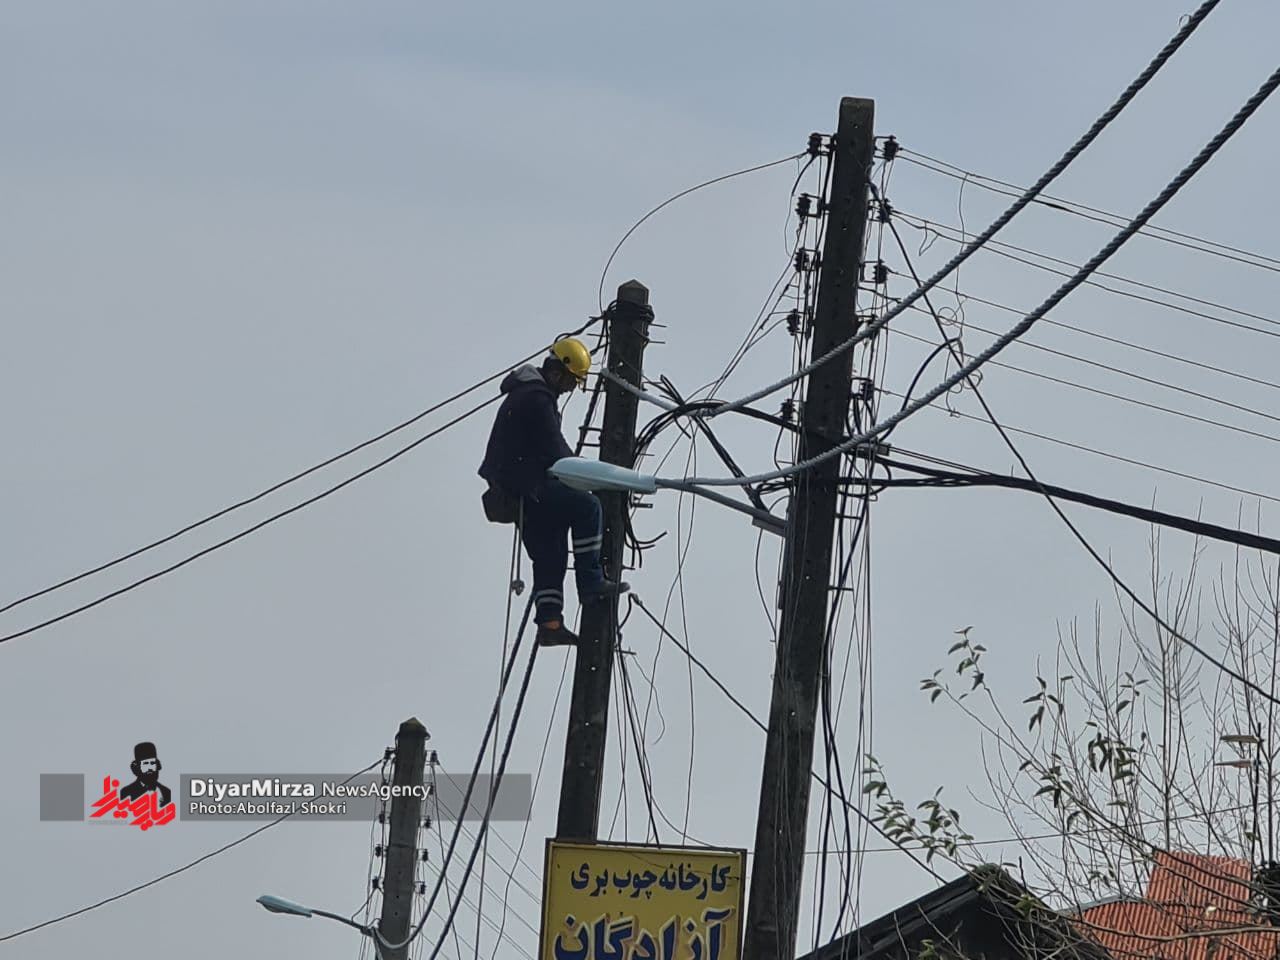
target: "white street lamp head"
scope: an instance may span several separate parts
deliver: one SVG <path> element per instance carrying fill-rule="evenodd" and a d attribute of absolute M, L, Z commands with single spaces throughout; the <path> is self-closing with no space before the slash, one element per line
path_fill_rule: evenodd
<path fill-rule="evenodd" d="M 257 898 L 257 902 L 270 912 L 308 917 L 313 916 L 313 911 L 306 907 L 288 900 L 270 895 L 263 895 Z"/>
<path fill-rule="evenodd" d="M 656 477 L 611 464 L 580 457 L 561 458 L 548 469 L 549 473 L 571 488 L 586 491 L 622 491 L 640 493 L 654 493 L 658 487 Z"/>

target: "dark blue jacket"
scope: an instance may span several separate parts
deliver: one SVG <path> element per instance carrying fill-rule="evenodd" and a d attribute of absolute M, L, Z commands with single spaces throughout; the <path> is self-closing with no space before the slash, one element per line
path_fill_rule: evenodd
<path fill-rule="evenodd" d="M 491 485 L 515 497 L 536 493 L 547 481 L 546 469 L 560 459 L 574 455 L 561 433 L 561 418 L 554 393 L 539 369 L 531 365 L 525 365 L 508 374 L 500 384 L 500 392 L 506 395 L 500 406 L 489 438 L 483 463 L 478 472 Z"/>

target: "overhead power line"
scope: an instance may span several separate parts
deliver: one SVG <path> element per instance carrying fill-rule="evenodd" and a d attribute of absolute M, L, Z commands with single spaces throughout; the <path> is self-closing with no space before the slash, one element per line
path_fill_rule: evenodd
<path fill-rule="evenodd" d="M 1117 393 L 1036 371 L 998 360 L 990 360 L 989 365 L 1001 368 L 1107 398 L 1118 400 L 1158 412 L 1175 416 L 1270 442 L 1280 443 L 1280 437 L 1168 407 L 1146 401 L 1123 394 Z M 893 330 L 894 335 L 932 346 L 946 346 L 923 337 L 900 330 Z M 1172 385 L 1160 383 L 1162 387 Z"/>
<path fill-rule="evenodd" d="M 711 416 L 747 405 L 806 377 L 814 370 L 877 333 L 894 318 L 934 287 L 984 245 L 1028 205 L 1080 155 L 1132 100 L 1200 25 L 1217 4 L 1219 0 L 1206 0 L 1186 20 L 1177 32 L 1118 98 L 1042 177 L 1022 194 L 1011 206 L 915 291 L 896 306 L 865 326 L 861 332 L 839 344 L 782 380 L 730 403 L 706 415 Z"/>
<path fill-rule="evenodd" d="M 1280 259 L 1202 237 L 1152 224 L 1142 230 L 1141 235 L 1241 263 L 1248 266 L 1280 272 Z M 1017 196 L 1026 188 L 988 175 L 977 173 L 899 145 L 898 156 L 912 164 L 1004 196 Z M 1124 224 L 1125 216 L 1079 202 L 1043 193 L 1035 202 L 1045 207 L 1115 227 Z"/>
<path fill-rule="evenodd" d="M 446 853 L 442 857 L 439 879 L 433 888 L 418 923 L 402 943 L 387 943 L 376 930 L 375 935 L 382 946 L 394 949 L 404 947 L 419 937 L 445 883 L 462 828 L 462 822 L 468 809 L 490 739 L 494 733 L 501 707 L 513 669 L 522 646 L 525 631 L 533 605 L 531 596 L 526 605 L 501 677 L 500 683 L 462 799 Z M 433 959 L 445 942 L 477 857 L 482 848 L 498 787 L 505 772 L 506 763 L 518 724 L 537 652 L 536 644 L 529 659 L 510 724 L 501 759 L 491 786 L 483 818 L 476 832 L 474 845 L 462 879 L 458 886 L 445 927 L 438 935 L 438 941 L 432 955 Z"/>
<path fill-rule="evenodd" d="M 500 395 L 496 395 L 437 428 L 412 441 L 374 464 L 304 500 L 161 569 L 64 612 L 25 628 L 0 637 L 0 643 L 23 637 L 73 617 L 175 571 L 202 557 L 242 539 L 283 518 L 306 508 L 378 470 L 405 455 L 425 442 L 466 419 L 500 399 Z"/>
<path fill-rule="evenodd" d="M 181 874 L 242 844 L 294 816 L 296 812 L 288 812 L 254 829 L 234 840 L 196 858 L 179 867 L 99 901 L 22 929 L 0 936 L 0 942 L 5 942 L 84 914 L 126 898 Z M 342 781 L 343 786 L 382 763 L 380 758 Z"/>
<path fill-rule="evenodd" d="M 1226 675 L 1273 704 L 1280 704 L 1279 699 L 1172 626 L 1122 579 L 1108 561 L 1095 549 L 1036 476 L 1025 458 L 996 418 L 972 379 L 972 375 L 1006 346 L 1027 332 L 1035 322 L 1083 282 L 1146 224 L 1221 148 L 1280 86 L 1280 68 L 1277 68 L 1226 124 L 1141 212 L 1042 304 L 972 360 L 962 364 L 957 373 L 900 410 L 871 434 L 883 432 L 964 380 L 970 384 L 986 415 L 1027 475 L 1078 542 L 1104 571 L 1118 588 L 1170 635 Z M 943 323 L 935 314 L 940 331 Z M 868 438 L 854 437 L 854 443 Z M 955 355 L 954 344 L 948 343 Z"/>
<path fill-rule="evenodd" d="M 116 566 L 168 543 L 186 534 L 264 498 L 411 426 L 437 411 L 472 393 L 544 352 L 546 347 L 542 348 L 459 391 L 379 433 L 265 488 L 257 493 L 222 508 L 167 535 L 86 570 L 0 606 L 0 613 L 4 613 L 23 604 Z M 565 335 L 579 335 L 600 319 L 591 318 L 587 323 Z"/>
<path fill-rule="evenodd" d="M 868 429 L 808 460 L 778 471 L 759 474 L 746 478 L 694 478 L 690 483 L 707 486 L 739 485 L 743 482 L 757 483 L 804 473 L 830 459 L 841 455 L 878 437 L 969 377 L 1032 327 L 1038 320 L 1061 302 L 1126 243 L 1129 239 L 1179 192 L 1239 130 L 1280 85 L 1280 68 L 1277 68 L 1226 124 L 1137 216 L 1035 310 L 953 374 L 895 413 Z M 863 330 L 877 332 L 887 318 L 909 307 L 917 294 L 913 294 Z"/>
<path fill-rule="evenodd" d="M 1280 390 L 1280 383 L 1211 364 L 1187 356 L 1171 353 L 1116 336 L 1100 332 L 1046 316 L 1039 322 L 1109 343 L 1145 353 L 1185 365 L 1259 386 Z M 1023 317 L 1028 311 L 1024 308 L 1019 308 L 985 298 L 966 291 L 957 291 L 952 294 L 962 303 L 970 301 Z M 966 320 L 964 326 L 983 330 Z"/>
<path fill-rule="evenodd" d="M 661 635 L 677 646 L 694 665 L 760 730 L 767 733 L 768 727 L 740 700 L 726 686 L 689 648 L 671 633 L 636 595 L 628 594 L 629 604 L 639 608 L 659 630 Z M 846 806 L 889 842 L 893 842 L 881 826 L 855 805 L 845 799 Z M 900 845 L 896 848 L 906 854 L 923 869 L 942 883 L 942 877 L 910 848 Z M 837 796 L 830 783 L 811 768 L 810 776 L 834 796 Z"/>
<path fill-rule="evenodd" d="M 1280 337 L 1280 331 L 1260 327 L 1216 315 L 1197 309 L 1089 279 L 1086 285 L 1109 293 L 1176 311 L 1191 316 L 1212 321 L 1246 331 L 1272 337 Z M 1114 274 L 1097 274 L 1147 290 L 1258 321 L 1271 326 L 1280 327 L 1280 321 L 1266 316 Z M 1071 277 L 1071 273 L 1008 251 L 1012 250 L 1077 269 L 1078 264 L 1024 248 L 991 241 L 986 248 L 987 252 L 1059 277 Z M 913 228 L 932 233 L 952 243 L 962 243 L 961 237 L 942 232 L 950 227 L 895 209 L 894 213 Z"/>
<path fill-rule="evenodd" d="M 604 310 L 603 291 L 606 283 L 608 271 L 620 249 L 638 228 L 654 215 L 672 203 L 692 193 L 711 185 L 751 173 L 787 163 L 805 156 L 806 152 L 802 152 L 719 176 L 702 182 L 676 193 L 651 209 L 632 225 L 617 243 L 607 259 L 600 278 L 598 294 L 599 308 L 602 314 Z"/>
<path fill-rule="evenodd" d="M 1151 385 L 1156 386 L 1265 419 L 1280 423 L 1280 416 L 1272 413 L 1161 379 L 1147 376 L 1143 374 L 1067 351 L 1057 349 L 1023 338 L 1017 342 L 1021 346 Z M 966 319 L 963 323 L 964 331 L 972 330 L 995 337 L 1000 335 L 998 331 L 991 330 Z M 917 312 L 930 313 L 922 308 L 914 307 Z"/>
<path fill-rule="evenodd" d="M 1007 431 L 1051 443 L 1081 452 L 1213 487 L 1237 494 L 1280 504 L 1280 497 L 1270 494 L 1233 485 L 1121 455 L 1032 430 L 1005 425 Z M 935 401 L 929 409 L 948 416 L 987 424 L 985 418 L 957 409 L 948 409 L 938 406 Z M 901 397 L 901 395 L 885 388 L 884 393 L 889 396 Z"/>
<path fill-rule="evenodd" d="M 1065 500 L 1145 521 L 1152 524 L 1184 531 L 1197 536 L 1280 555 L 1280 540 L 1177 515 L 1027 478 L 998 474 L 967 468 L 967 472 L 944 471 L 909 463 L 889 457 L 878 457 L 878 463 L 918 474 L 927 479 L 917 480 L 891 478 L 865 482 L 891 487 L 997 487 L 1049 494 L 1059 500 Z"/>

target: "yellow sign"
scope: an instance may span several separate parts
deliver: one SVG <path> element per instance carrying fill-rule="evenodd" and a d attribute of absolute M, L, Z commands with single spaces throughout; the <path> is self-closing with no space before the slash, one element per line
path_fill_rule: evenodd
<path fill-rule="evenodd" d="M 692 847 L 670 847 L 547 840 L 540 960 L 739 960 L 744 898 L 745 850 Z"/>

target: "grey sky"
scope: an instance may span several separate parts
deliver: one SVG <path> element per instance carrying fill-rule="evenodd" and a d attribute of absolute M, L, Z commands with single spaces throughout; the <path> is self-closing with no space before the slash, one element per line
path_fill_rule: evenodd
<path fill-rule="evenodd" d="M 1167 39 L 1194 3 L 742 4 L 228 3 L 10 3 L 0 6 L 1 272 L 7 334 L 0 388 L 8 454 L 0 532 L 4 602 L 138 545 L 372 434 L 514 359 L 595 311 L 599 270 L 618 236 L 651 205 L 704 178 L 799 151 L 811 130 L 831 130 L 841 94 L 875 98 L 878 134 L 983 173 L 1028 183 L 1062 152 Z M 450 771 L 469 766 L 494 688 L 503 629 L 509 531 L 482 522 L 475 471 L 489 423 L 485 414 L 322 503 L 123 598 L 0 649 L 6 771 L 0 934 L 111 894 L 225 842 L 244 828 L 191 822 L 152 832 L 36 823 L 38 773 L 119 771 L 137 740 L 154 739 L 168 771 L 356 769 L 378 758 L 403 717 L 419 716 Z M 990 677 L 1020 693 L 1062 619 L 1089 613 L 1111 590 L 1044 504 L 1024 493 L 976 491 L 892 492 L 874 508 L 874 747 L 905 799 L 921 799 L 944 781 L 978 834 L 1007 830 L 964 796 L 979 762 L 976 738 L 915 692 L 961 625 L 990 647 Z M 353 956 L 350 930 L 266 915 L 252 901 L 266 891 L 351 911 L 365 898 L 369 832 L 358 825 L 286 825 L 159 888 L 4 946 L 49 958 L 136 949 L 138 956 Z M 610 274 L 606 294 L 632 275 L 648 284 L 666 337 L 646 363 L 688 390 L 720 371 L 783 265 L 791 165 L 713 187 L 671 206 L 631 238 Z M 1057 186 L 1055 193 L 1128 214 L 1143 205 L 1272 71 L 1280 9 L 1241 0 L 1223 3 L 1167 69 Z M 992 370 L 986 396 L 1006 422 L 1246 487 L 1270 490 L 1275 446 Z M 689 642 L 751 707 L 766 712 L 773 650 L 751 571 L 756 533 L 739 517 L 700 503 L 685 578 Z M 1270 103 L 1159 219 L 1162 224 L 1275 255 L 1277 106 Z M 697 742 L 689 833 L 706 841 L 751 846 L 762 740 L 707 682 L 694 678 Z M 1271 379 L 1273 340 L 1083 289 L 1056 317 Z M 1023 449 L 1044 479 L 1232 524 L 1240 498 L 1027 439 Z M 1139 238 L 1112 263 L 1113 271 L 1269 315 L 1276 277 Z M 536 773 L 549 723 L 554 725 L 525 858 L 536 872 L 554 819 L 566 700 L 551 714 L 565 653 L 541 656 L 511 768 Z M 683 820 L 690 739 L 687 665 L 668 646 L 656 677 L 667 732 L 651 750 L 660 804 Z M 1002 471 L 1012 462 L 989 428 L 926 410 L 895 434 L 902 446 Z M 0 617 L 6 634 L 146 573 L 267 513 L 239 514 L 146 559 Z M 1033 339 L 1275 411 L 1275 396 L 1045 329 Z M 1108 230 L 1046 211 L 1030 211 L 1004 238 L 1078 262 L 1103 244 Z M 960 273 L 960 289 L 1028 308 L 1053 289 L 1053 277 L 982 254 Z M 898 163 L 888 195 L 902 211 L 957 225 L 957 183 Z M 1009 361 L 1280 434 L 1257 417 L 1230 414 L 1015 347 Z M 930 879 L 898 854 L 868 857 L 862 915 L 873 916 L 927 889 Z M 674 574 L 676 499 L 660 494 L 641 532 L 673 531 L 630 579 L 650 607 L 661 607 Z M 1077 511 L 1083 528 L 1134 582 L 1147 576 L 1145 527 Z M 783 373 L 791 347 L 783 333 L 754 350 L 727 388 L 734 396 Z M 769 465 L 772 434 L 728 423 L 723 432 L 747 469 Z M 923 349 L 891 338 L 886 386 L 901 391 Z M 966 188 L 962 216 L 971 231 L 1002 209 L 996 199 Z M 634 619 L 624 637 L 648 671 L 657 634 Z M 628 836 L 644 838 L 644 813 L 633 764 L 628 780 Z M 1012 318 L 971 303 L 968 319 L 1001 330 Z M 616 752 L 610 759 L 604 820 L 610 820 L 619 784 Z M 843 749 L 855 770 L 853 703 L 846 702 Z M 510 906 L 537 926 L 537 906 L 514 888 Z M 321 487 L 320 480 L 270 501 L 278 509 Z M 509 936 L 532 952 L 533 935 L 509 918 Z M 935 266 L 951 250 L 940 240 L 920 261 Z M 928 320 L 910 315 L 902 328 L 927 335 Z"/>

